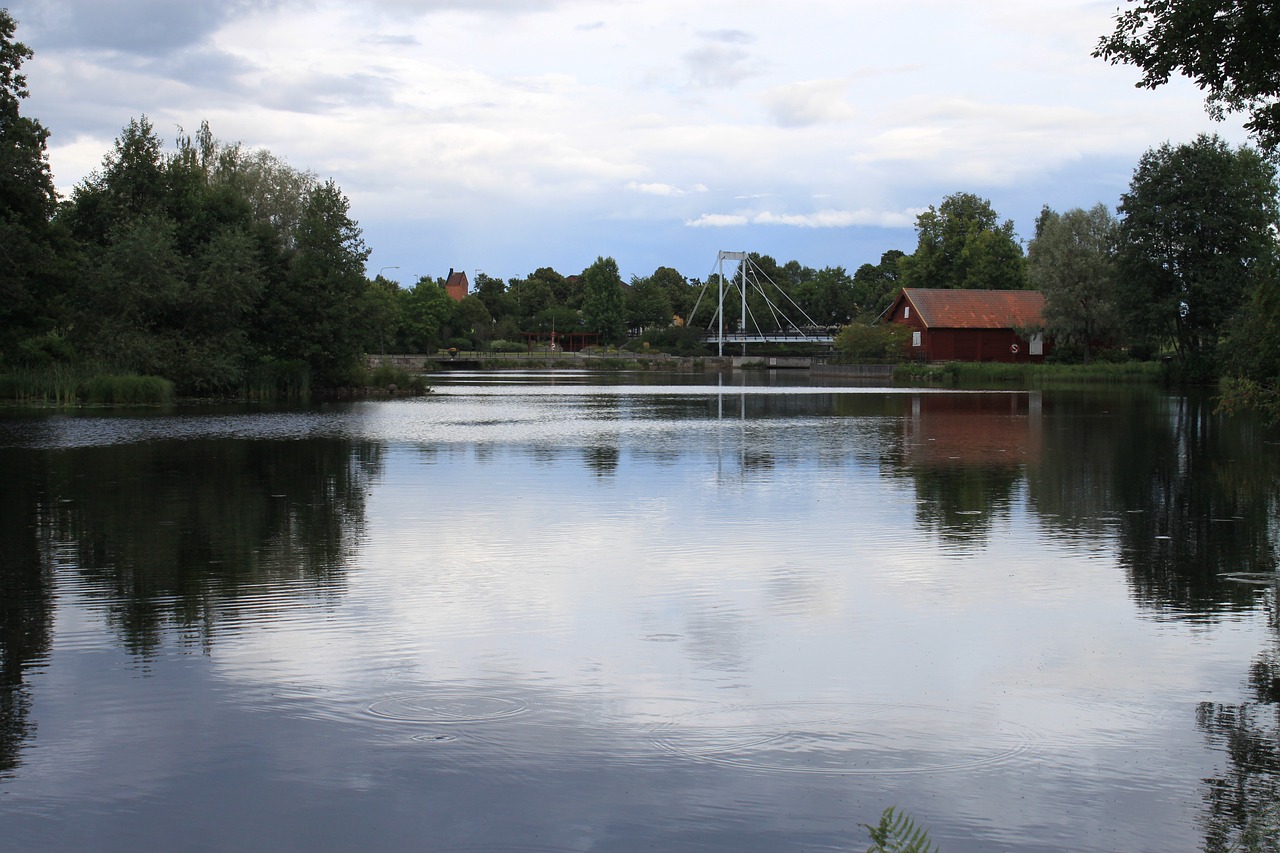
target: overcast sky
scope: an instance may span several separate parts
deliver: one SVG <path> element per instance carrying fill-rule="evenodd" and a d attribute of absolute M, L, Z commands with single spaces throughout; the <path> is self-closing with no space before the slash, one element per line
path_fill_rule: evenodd
<path fill-rule="evenodd" d="M 755 251 L 818 268 L 877 262 L 885 249 L 913 250 L 915 214 L 960 190 L 988 198 L 1026 241 L 1040 207 L 1115 206 L 1143 150 L 1213 131 L 1234 143 L 1247 141 L 1238 121 L 1216 124 L 1205 116 L 1199 91 L 1181 79 L 1157 92 L 1135 89 L 1138 71 L 1091 58 L 1098 37 L 1110 31 L 1119 0 L 767 0 L 8 0 L 20 39 L 37 53 L 25 66 L 32 94 L 23 109 L 51 130 L 49 157 L 63 193 L 96 168 L 128 119 L 146 114 L 166 142 L 207 119 L 218 138 L 268 149 L 291 164 L 339 182 L 373 252 L 368 267 L 408 286 L 420 275 L 444 275 L 450 267 L 508 278 L 545 266 L 576 274 L 601 255 L 615 257 L 626 279 L 666 265 L 700 278 L 713 270 L 719 249 Z"/>

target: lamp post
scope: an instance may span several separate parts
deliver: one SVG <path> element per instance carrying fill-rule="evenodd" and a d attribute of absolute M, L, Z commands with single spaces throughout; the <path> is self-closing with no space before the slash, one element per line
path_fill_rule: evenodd
<path fill-rule="evenodd" d="M 397 269 L 401 268 L 397 265 L 392 266 L 385 266 L 380 269 L 377 275 L 381 278 L 383 271 L 390 269 Z"/>

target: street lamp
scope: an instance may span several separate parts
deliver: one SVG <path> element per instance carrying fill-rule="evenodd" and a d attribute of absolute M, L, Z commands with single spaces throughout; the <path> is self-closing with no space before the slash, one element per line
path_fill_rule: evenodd
<path fill-rule="evenodd" d="M 397 269 L 401 268 L 397 265 L 393 266 L 385 266 L 380 269 L 378 273 L 378 277 L 382 276 L 383 271 L 390 269 Z"/>

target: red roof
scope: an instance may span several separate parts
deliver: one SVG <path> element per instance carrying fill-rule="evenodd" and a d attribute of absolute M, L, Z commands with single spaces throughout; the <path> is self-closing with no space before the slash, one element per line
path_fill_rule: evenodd
<path fill-rule="evenodd" d="M 908 300 L 925 326 L 929 328 L 1028 328 L 1043 325 L 1042 313 L 1045 301 L 1043 293 L 1037 291 L 905 288 L 899 298 Z"/>

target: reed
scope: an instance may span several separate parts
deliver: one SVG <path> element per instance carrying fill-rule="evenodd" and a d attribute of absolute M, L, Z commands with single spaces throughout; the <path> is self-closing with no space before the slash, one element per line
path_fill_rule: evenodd
<path fill-rule="evenodd" d="M 265 401 L 287 400 L 292 401 L 305 401 L 311 398 L 311 375 L 309 366 L 303 361 L 263 361 L 248 370 L 242 385 L 242 393 L 247 399 Z"/>
<path fill-rule="evenodd" d="M 119 375 L 96 375 L 87 379 L 81 386 L 80 392 L 83 402 L 92 405 L 159 405 L 171 403 L 174 398 L 173 384 L 169 380 L 155 376 Z"/>
<path fill-rule="evenodd" d="M 23 403 L 58 406 L 93 405 L 158 405 L 170 403 L 174 400 L 173 383 L 160 377 L 102 373 L 65 365 L 53 365 L 39 368 L 20 368 L 0 377 L 0 399 L 8 399 Z"/>
<path fill-rule="evenodd" d="M 1165 365 L 1159 362 L 1099 362 L 1087 364 L 1015 364 L 988 362 L 948 362 L 931 364 L 905 363 L 895 368 L 894 378 L 898 383 L 922 382 L 973 387 L 988 385 L 1014 385 L 1033 388 L 1054 385 L 1148 382 L 1160 382 L 1166 379 L 1167 373 Z"/>

